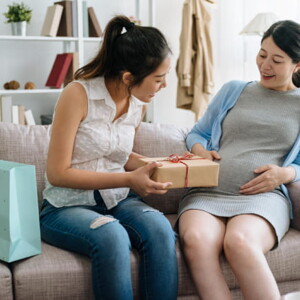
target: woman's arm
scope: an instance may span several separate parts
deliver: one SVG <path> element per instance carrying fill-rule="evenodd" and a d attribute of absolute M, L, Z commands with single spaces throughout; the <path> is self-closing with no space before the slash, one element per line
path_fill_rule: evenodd
<path fill-rule="evenodd" d="M 213 98 L 210 103 L 205 113 L 194 126 L 188 135 L 186 141 L 187 147 L 190 152 L 195 143 L 201 144 L 204 148 L 208 148 L 208 143 L 213 140 L 218 141 L 222 134 L 221 130 L 221 124 L 222 120 L 226 115 L 228 110 L 233 107 L 240 95 L 243 90 L 248 83 L 240 81 L 230 81 L 222 86 L 222 87 L 218 92 Z"/>
<path fill-rule="evenodd" d="M 197 122 L 193 127 L 187 136 L 186 141 L 187 147 L 190 152 L 195 144 L 200 144 L 206 149 L 209 142 L 211 138 L 214 124 L 216 120 L 220 114 L 222 110 L 224 98 L 225 90 L 224 86 L 215 96 L 211 101 L 205 113 Z"/>

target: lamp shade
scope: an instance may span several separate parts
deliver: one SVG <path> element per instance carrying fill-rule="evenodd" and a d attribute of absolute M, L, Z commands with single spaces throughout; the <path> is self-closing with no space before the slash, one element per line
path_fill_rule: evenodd
<path fill-rule="evenodd" d="M 240 33 L 240 34 L 245 35 L 260 35 L 262 36 L 267 29 L 274 23 L 279 20 L 275 14 L 273 13 L 259 13 L 246 25 Z"/>

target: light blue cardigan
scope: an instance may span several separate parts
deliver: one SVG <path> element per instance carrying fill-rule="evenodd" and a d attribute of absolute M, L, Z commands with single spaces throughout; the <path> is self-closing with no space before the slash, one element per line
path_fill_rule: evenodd
<path fill-rule="evenodd" d="M 190 151 L 194 144 L 199 143 L 208 150 L 219 150 L 219 144 L 222 133 L 222 122 L 228 112 L 235 104 L 246 85 L 251 82 L 235 81 L 230 81 L 223 86 L 211 101 L 206 112 L 202 118 L 197 122 L 189 133 L 186 139 L 186 143 L 189 150 Z M 284 167 L 289 166 L 293 166 L 297 172 L 294 181 L 300 180 L 300 135 L 299 135 L 293 146 L 282 165 Z M 288 195 L 287 189 L 284 184 L 280 186 L 284 194 L 289 198 Z"/>

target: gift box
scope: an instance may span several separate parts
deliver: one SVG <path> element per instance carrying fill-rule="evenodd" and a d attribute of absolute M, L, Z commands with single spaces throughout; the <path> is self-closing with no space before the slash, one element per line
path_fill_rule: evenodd
<path fill-rule="evenodd" d="M 171 155 L 168 157 L 161 157 L 151 158 L 145 157 L 139 159 L 139 165 L 142 166 L 154 161 L 162 163 L 162 166 L 157 168 L 154 172 L 151 177 L 154 181 L 161 182 L 171 182 L 174 184 L 167 188 L 171 189 L 189 187 L 212 187 L 218 185 L 219 164 L 210 160 L 194 155 L 187 155 L 181 156 L 175 155 Z"/>

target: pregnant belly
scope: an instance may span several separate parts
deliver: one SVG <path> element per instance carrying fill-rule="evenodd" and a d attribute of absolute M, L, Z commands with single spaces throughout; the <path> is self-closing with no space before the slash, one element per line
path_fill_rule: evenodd
<path fill-rule="evenodd" d="M 260 163 L 256 163 L 248 161 L 236 159 L 235 158 L 227 159 L 222 158 L 219 162 L 220 164 L 219 181 L 219 185 L 214 189 L 216 190 L 229 193 L 239 194 L 239 190 L 242 185 L 249 181 L 258 175 L 253 172 L 257 167 L 261 165 Z"/>

